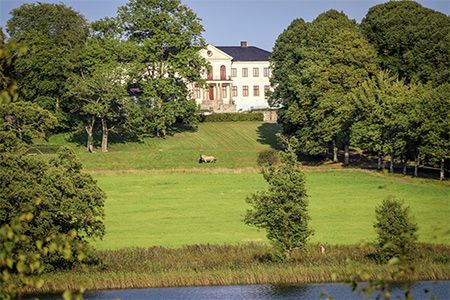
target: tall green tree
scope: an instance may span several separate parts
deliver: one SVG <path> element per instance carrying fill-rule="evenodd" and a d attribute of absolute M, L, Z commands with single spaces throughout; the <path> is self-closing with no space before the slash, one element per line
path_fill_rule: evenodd
<path fill-rule="evenodd" d="M 71 74 L 68 75 L 67 91 L 66 96 L 73 100 L 77 107 L 79 118 L 88 135 L 87 142 L 87 150 L 93 152 L 94 150 L 93 145 L 94 127 L 98 120 L 100 121 L 102 130 L 101 148 L 103 152 L 107 152 L 108 134 L 111 128 L 116 125 L 121 118 L 125 104 L 126 88 L 123 82 L 126 76 L 126 72 L 121 61 L 121 53 L 122 43 L 115 35 L 108 32 L 110 22 L 106 20 L 94 22 L 91 27 L 92 29 L 92 34 L 86 41 L 85 45 L 73 60 L 73 68 Z"/>
<path fill-rule="evenodd" d="M 366 151 L 378 154 L 378 169 L 381 169 L 382 156 L 386 155 L 390 155 L 391 159 L 390 170 L 394 172 L 394 156 L 403 159 L 406 165 L 408 159 L 418 160 L 421 135 L 420 125 L 423 119 L 417 114 L 418 104 L 420 99 L 419 86 L 412 84 L 405 84 L 404 80 L 399 80 L 397 75 L 392 76 L 386 71 L 381 71 L 378 75 L 364 83 L 352 92 L 351 105 L 355 116 L 352 128 L 352 142 L 358 147 Z"/>
<path fill-rule="evenodd" d="M 280 252 L 284 257 L 289 259 L 292 251 L 305 246 L 309 238 L 313 233 L 312 229 L 307 225 L 310 219 L 307 208 L 308 202 L 305 184 L 305 176 L 303 172 L 299 167 L 296 154 L 292 149 L 288 151 L 280 153 L 281 157 L 281 164 L 277 166 L 272 166 L 267 169 L 262 169 L 263 175 L 268 184 L 268 190 L 256 192 L 247 197 L 246 201 L 253 207 L 246 212 L 244 219 L 245 224 L 266 230 L 268 239 Z"/>
<path fill-rule="evenodd" d="M 311 154 L 317 154 L 325 151 L 331 144 L 334 150 L 333 160 L 337 162 L 337 146 L 339 135 L 344 137 L 340 142 L 344 143 L 347 155 L 352 121 L 351 109 L 348 104 L 350 92 L 376 72 L 377 68 L 376 53 L 357 29 L 356 23 L 344 14 L 331 10 L 320 15 L 311 23 L 306 23 L 301 20 L 295 20 L 279 37 L 275 45 L 271 60 L 274 69 L 271 84 L 276 88 L 270 99 L 272 105 L 281 105 L 280 112 L 283 132 L 288 135 L 294 134 L 299 140 L 301 150 Z"/>
<path fill-rule="evenodd" d="M 105 233 L 105 227 L 103 221 L 104 215 L 104 202 L 106 195 L 97 185 L 95 180 L 88 174 L 82 171 L 82 165 L 72 149 L 62 146 L 58 151 L 56 157 L 49 159 L 42 156 L 31 157 L 10 153 L 0 153 L 0 224 L 10 224 L 14 218 L 23 214 L 31 213 L 34 217 L 28 222 L 23 224 L 22 234 L 37 240 L 49 235 L 68 234 L 74 230 L 78 233 L 76 239 L 80 242 L 86 243 L 88 239 L 102 238 Z M 57 256 L 48 258 L 47 263 L 61 267 L 68 263 Z M 37 252 L 38 245 L 32 243 L 24 246 L 23 252 Z"/>
<path fill-rule="evenodd" d="M 205 41 L 201 35 L 204 30 L 196 14 L 179 0 L 131 0 L 127 5 L 119 8 L 116 20 L 120 31 L 125 39 L 131 42 L 132 47 L 129 52 L 129 59 L 127 65 L 129 83 L 139 85 L 143 93 L 136 98 L 131 98 L 129 104 L 131 125 L 145 132 L 151 131 L 158 136 L 166 136 L 166 129 L 178 121 L 191 122 L 195 120 L 196 105 L 189 90 L 189 85 L 193 83 L 204 84 L 201 74 L 206 72 L 207 66 L 206 60 L 198 55 L 198 50 L 205 47 Z"/>
<path fill-rule="evenodd" d="M 423 97 L 418 109 L 418 113 L 423 122 L 421 123 L 422 141 L 420 145 L 420 152 L 425 155 L 426 159 L 433 163 L 438 163 L 440 166 L 440 180 L 444 180 L 445 170 L 445 162 L 450 160 L 450 84 L 446 83 L 434 88 L 427 86 L 428 93 Z"/>
<path fill-rule="evenodd" d="M 87 21 L 82 15 L 63 4 L 38 3 L 36 4 L 25 4 L 9 12 L 12 16 L 7 23 L 6 28 L 13 42 L 21 43 L 26 42 L 34 46 L 35 51 L 29 54 L 25 59 L 17 60 L 14 67 L 18 75 L 17 83 L 21 91 L 20 99 L 36 103 L 43 108 L 52 112 L 59 119 L 59 126 L 64 127 L 70 126 L 72 105 L 70 101 L 65 102 L 62 96 L 66 93 L 67 70 L 67 58 L 82 45 L 88 33 Z"/>
<path fill-rule="evenodd" d="M 419 81 L 423 83 L 430 82 L 437 85 L 450 81 L 450 53 L 447 48 L 450 43 L 450 18 L 444 14 L 424 7 L 415 1 L 388 1 L 388 2 L 371 7 L 360 25 L 362 30 L 369 41 L 375 47 L 381 62 L 381 68 L 390 70 L 392 74 L 397 74 L 408 83 L 412 81 Z"/>

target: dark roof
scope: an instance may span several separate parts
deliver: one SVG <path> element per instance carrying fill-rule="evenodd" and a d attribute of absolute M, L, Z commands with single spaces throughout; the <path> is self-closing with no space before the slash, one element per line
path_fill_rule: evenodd
<path fill-rule="evenodd" d="M 247 47 L 227 46 L 215 46 L 219 49 L 224 52 L 233 57 L 233 61 L 268 61 L 271 55 L 271 52 L 255 47 L 251 46 Z"/>

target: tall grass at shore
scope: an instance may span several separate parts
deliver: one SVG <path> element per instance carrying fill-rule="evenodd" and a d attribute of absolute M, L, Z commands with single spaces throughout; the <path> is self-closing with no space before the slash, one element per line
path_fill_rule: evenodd
<path fill-rule="evenodd" d="M 386 280 L 403 280 L 407 281 L 428 280 L 449 280 L 450 276 L 448 272 L 450 247 L 442 245 L 420 244 L 413 263 L 416 267 L 413 271 L 400 278 L 393 277 L 396 267 L 379 264 L 374 258 L 376 253 L 375 246 L 370 244 L 352 245 L 327 245 L 325 254 L 322 254 L 318 243 L 310 243 L 305 251 L 295 251 L 290 262 L 278 262 L 272 259 L 273 249 L 266 245 L 248 243 L 236 245 L 193 245 L 176 248 L 153 247 L 149 248 L 132 248 L 97 251 L 97 256 L 87 268 L 46 275 L 46 284 L 40 292 L 55 292 L 76 287 L 76 283 L 82 281 L 92 281 L 92 289 L 113 289 L 218 285 L 261 284 L 289 284 L 327 282 L 339 282 L 358 273 L 364 268 L 372 280 L 377 280 L 381 277 Z M 347 259 L 360 263 L 359 268 L 348 267 Z"/>

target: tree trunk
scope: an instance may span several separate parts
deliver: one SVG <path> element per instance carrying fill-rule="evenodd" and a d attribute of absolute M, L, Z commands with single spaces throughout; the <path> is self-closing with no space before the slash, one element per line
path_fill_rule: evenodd
<path fill-rule="evenodd" d="M 333 162 L 336 163 L 338 162 L 338 150 L 337 145 L 335 139 L 333 142 Z"/>
<path fill-rule="evenodd" d="M 403 170 L 403 175 L 407 175 L 407 166 L 408 160 L 405 156 Z"/>
<path fill-rule="evenodd" d="M 378 151 L 378 165 L 377 167 L 379 171 L 382 170 L 382 158 L 381 151 Z"/>
<path fill-rule="evenodd" d="M 344 166 L 349 166 L 349 148 L 350 138 L 348 134 L 346 134 L 345 139 L 345 143 L 344 150 L 345 148 L 344 161 Z"/>
<path fill-rule="evenodd" d="M 414 169 L 414 177 L 418 177 L 418 173 L 419 159 L 417 155 L 415 155 L 414 160 L 415 158 Z"/>
<path fill-rule="evenodd" d="M 87 144 L 87 151 L 92 153 L 97 152 L 94 150 L 93 143 L 93 130 L 95 122 L 95 116 L 93 116 L 90 124 L 86 127 L 86 131 L 88 135 Z"/>
<path fill-rule="evenodd" d="M 391 151 L 390 162 L 390 172 L 393 173 L 394 173 L 394 153 L 395 152 Z"/>
<path fill-rule="evenodd" d="M 445 159 L 441 159 L 440 166 L 440 179 L 441 181 L 444 180 L 444 173 Z"/>
<path fill-rule="evenodd" d="M 108 131 L 106 118 L 103 115 L 101 119 L 102 127 L 102 152 L 108 152 L 107 146 L 108 140 Z"/>

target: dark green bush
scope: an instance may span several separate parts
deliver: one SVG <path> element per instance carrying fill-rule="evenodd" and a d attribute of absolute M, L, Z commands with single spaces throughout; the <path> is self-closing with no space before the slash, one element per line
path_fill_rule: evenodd
<path fill-rule="evenodd" d="M 263 121 L 265 116 L 261 113 L 215 113 L 217 114 L 205 115 L 200 115 L 199 118 L 200 122 L 227 122 L 248 121 Z"/>
<path fill-rule="evenodd" d="M 417 238 L 416 234 L 418 227 L 413 217 L 409 215 L 409 207 L 404 207 L 404 202 L 401 200 L 387 198 L 375 209 L 376 215 L 376 222 L 374 226 L 378 236 L 377 240 L 381 259 L 387 261 L 392 258 L 396 257 L 406 261 L 410 259 L 412 254 L 415 249 Z"/>
<path fill-rule="evenodd" d="M 257 162 L 259 166 L 265 166 L 269 165 L 270 166 L 278 164 L 279 160 L 279 155 L 277 150 L 273 149 L 268 149 L 260 152 L 257 159 Z"/>

